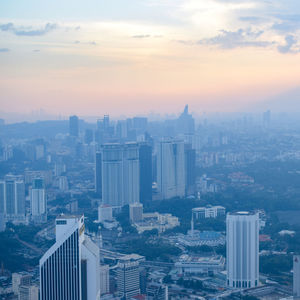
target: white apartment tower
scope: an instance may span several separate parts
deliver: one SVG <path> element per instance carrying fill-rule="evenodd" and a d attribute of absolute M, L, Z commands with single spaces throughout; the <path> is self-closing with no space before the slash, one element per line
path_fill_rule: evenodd
<path fill-rule="evenodd" d="M 33 182 L 32 188 L 30 192 L 31 213 L 31 216 L 34 221 L 46 221 L 47 210 L 46 209 L 46 198 L 44 184 L 44 180 L 40 178 L 36 179 L 34 179 Z"/>
<path fill-rule="evenodd" d="M 257 213 L 243 212 L 239 212 L 235 213 L 228 213 L 226 221 L 227 247 L 227 286 L 234 288 L 250 288 L 258 286 L 259 282 L 259 217 Z"/>
<path fill-rule="evenodd" d="M 183 141 L 171 140 L 164 140 L 159 143 L 157 158 L 157 181 L 158 189 L 162 199 L 168 199 L 176 197 L 185 197 L 185 164 L 184 143 Z"/>
<path fill-rule="evenodd" d="M 84 233 L 84 216 L 69 216 L 61 215 L 56 220 L 56 242 L 44 255 L 40 261 L 40 300 L 95 300 L 100 299 L 100 281 L 99 258 L 99 249 Z"/>

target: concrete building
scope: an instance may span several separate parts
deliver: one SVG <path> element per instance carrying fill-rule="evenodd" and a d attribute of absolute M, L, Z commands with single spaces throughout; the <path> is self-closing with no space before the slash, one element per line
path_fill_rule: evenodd
<path fill-rule="evenodd" d="M 140 203 L 132 203 L 134 204 L 130 204 L 129 208 L 130 216 L 130 221 L 135 223 L 143 220 L 143 205 Z"/>
<path fill-rule="evenodd" d="M 133 258 L 135 257 L 129 255 L 121 258 L 118 263 L 117 272 L 117 291 L 120 297 L 124 298 L 125 299 L 129 299 L 132 297 L 140 294 L 140 282 L 139 265 L 139 261 Z"/>
<path fill-rule="evenodd" d="M 47 207 L 45 190 L 44 183 L 43 179 L 39 178 L 33 180 L 33 184 L 30 193 L 30 198 L 31 216 L 33 220 L 34 221 L 38 221 L 38 222 L 47 220 Z"/>
<path fill-rule="evenodd" d="M 234 288 L 248 288 L 257 287 L 259 284 L 259 217 L 257 213 L 243 212 L 239 212 L 235 213 L 228 213 L 226 221 L 227 247 L 227 286 Z"/>
<path fill-rule="evenodd" d="M 29 273 L 24 272 L 20 272 L 18 273 L 13 273 L 12 276 L 12 290 L 15 295 L 17 295 L 19 294 L 19 290 L 20 286 L 29 286 L 31 285 L 31 281 L 32 277 Z"/>
<path fill-rule="evenodd" d="M 300 255 L 294 255 L 293 260 L 293 293 L 294 299 L 300 299 Z"/>
<path fill-rule="evenodd" d="M 145 143 L 141 143 L 139 146 L 139 161 L 140 183 L 140 202 L 144 203 L 152 201 L 152 175 L 153 177 L 152 170 L 152 147 L 149 145 Z"/>
<path fill-rule="evenodd" d="M 157 183 L 158 191 L 160 195 L 161 199 L 170 199 L 176 197 L 185 197 L 185 161 L 184 142 L 176 140 L 162 140 L 159 144 L 157 155 Z"/>
<path fill-rule="evenodd" d="M 110 292 L 109 287 L 109 265 L 101 265 L 100 268 L 100 291 L 101 295 L 108 294 Z"/>
<path fill-rule="evenodd" d="M 69 216 L 61 215 L 56 220 L 56 242 L 44 255 L 40 261 L 40 300 L 58 299 L 71 300 L 94 300 L 100 299 L 100 281 L 99 258 L 99 248 L 91 241 L 89 237 L 84 234 L 84 216 Z"/>
<path fill-rule="evenodd" d="M 102 223 L 105 221 L 112 221 L 113 219 L 112 206 L 105 204 L 103 204 L 98 207 L 98 221 Z"/>
<path fill-rule="evenodd" d="M 149 300 L 167 300 L 168 298 L 168 286 L 166 286 L 166 285 L 154 282 L 151 282 L 147 287 L 146 299 Z"/>
<path fill-rule="evenodd" d="M 19 290 L 18 299 L 19 300 L 39 300 L 39 287 L 34 285 L 29 285 L 31 286 L 20 286 Z"/>
<path fill-rule="evenodd" d="M 11 221 L 15 223 L 21 223 L 25 222 L 25 186 L 24 181 L 21 176 L 17 176 L 7 175 L 4 180 L 0 180 L 0 213 L 4 214 L 7 221 Z"/>
<path fill-rule="evenodd" d="M 95 163 L 95 190 L 97 195 L 101 198 L 102 198 L 102 156 L 101 152 L 96 152 Z"/>

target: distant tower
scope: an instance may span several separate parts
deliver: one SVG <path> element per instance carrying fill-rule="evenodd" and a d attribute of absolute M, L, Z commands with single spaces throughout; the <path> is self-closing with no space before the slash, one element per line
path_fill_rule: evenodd
<path fill-rule="evenodd" d="M 191 234 L 193 237 L 194 233 L 194 214 L 192 210 L 191 226 Z"/>
<path fill-rule="evenodd" d="M 226 221 L 227 249 L 227 286 L 234 288 L 250 288 L 258 286 L 259 282 L 259 218 L 257 213 L 241 212 L 235 213 L 228 213 Z"/>
<path fill-rule="evenodd" d="M 31 209 L 31 215 L 33 220 L 36 221 L 46 221 L 47 218 L 46 199 L 44 184 L 44 180 L 40 178 L 33 180 L 33 184 L 30 195 Z"/>
<path fill-rule="evenodd" d="M 140 200 L 143 204 L 152 200 L 152 147 L 149 145 L 145 143 L 139 145 L 139 161 L 140 183 Z"/>
<path fill-rule="evenodd" d="M 184 145 L 184 141 L 168 140 L 164 140 L 159 143 L 159 146 L 157 156 L 157 181 L 158 189 L 161 195 L 161 199 L 170 199 L 176 197 L 185 197 L 185 164 Z"/>
<path fill-rule="evenodd" d="M 294 299 L 300 299 L 300 255 L 294 255 L 293 260 L 293 293 Z"/>
<path fill-rule="evenodd" d="M 60 299 L 69 300 L 100 300 L 100 294 L 99 248 L 84 234 L 84 216 L 67 216 L 61 215 L 56 220 L 56 242 L 44 255 L 40 261 L 40 300 Z"/>
<path fill-rule="evenodd" d="M 98 197 L 102 198 L 102 156 L 101 152 L 96 152 L 95 167 L 95 190 Z"/>
<path fill-rule="evenodd" d="M 74 115 L 75 116 L 70 116 L 69 119 L 69 132 L 70 136 L 78 137 L 79 135 L 79 121 L 78 117 Z"/>

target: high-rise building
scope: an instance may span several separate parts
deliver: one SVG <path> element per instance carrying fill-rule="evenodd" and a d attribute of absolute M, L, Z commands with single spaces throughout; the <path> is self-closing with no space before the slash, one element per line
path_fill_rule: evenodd
<path fill-rule="evenodd" d="M 99 258 L 99 248 L 91 241 L 89 237 L 84 234 L 84 216 L 69 216 L 61 215 L 56 220 L 56 242 L 44 255 L 40 261 L 40 300 L 58 300 L 62 299 L 67 300 L 94 300 L 100 299 L 100 281 Z"/>
<path fill-rule="evenodd" d="M 139 145 L 139 155 L 140 187 L 140 200 L 143 204 L 147 202 L 152 201 L 152 147 L 149 145 L 145 143 Z"/>
<path fill-rule="evenodd" d="M 110 292 L 109 287 L 109 265 L 101 265 L 100 268 L 100 289 L 101 295 L 108 294 Z"/>
<path fill-rule="evenodd" d="M 39 300 L 39 290 L 38 286 L 32 285 L 28 286 L 21 286 L 19 287 L 18 300 Z"/>
<path fill-rule="evenodd" d="M 33 183 L 32 188 L 30 192 L 31 214 L 33 220 L 36 221 L 46 221 L 47 217 L 47 212 L 46 197 L 45 193 L 44 180 L 40 178 L 38 178 L 33 180 Z"/>
<path fill-rule="evenodd" d="M 139 156 L 138 145 L 135 143 L 127 143 L 123 145 L 119 144 L 107 144 L 103 145 L 101 153 L 102 157 L 102 203 L 111 205 L 112 206 L 123 206 L 127 204 L 139 202 Z"/>
<path fill-rule="evenodd" d="M 192 149 L 192 145 L 190 144 L 185 144 L 185 182 L 186 194 L 187 196 L 196 194 L 195 193 L 195 189 L 196 173 L 196 153 L 195 149 Z"/>
<path fill-rule="evenodd" d="M 101 152 L 96 152 L 95 167 L 95 190 L 98 197 L 102 198 L 102 156 Z"/>
<path fill-rule="evenodd" d="M 69 132 L 70 136 L 77 137 L 79 136 L 79 121 L 78 117 L 74 115 L 75 116 L 70 116 L 69 119 Z"/>
<path fill-rule="evenodd" d="M 294 299 L 300 299 L 300 255 L 294 255 L 293 260 L 293 293 Z"/>
<path fill-rule="evenodd" d="M 157 182 L 158 190 L 162 199 L 170 199 L 176 197 L 185 197 L 185 164 L 184 143 L 183 141 L 173 140 L 164 140 L 160 142 L 157 155 Z"/>
<path fill-rule="evenodd" d="M 129 298 L 137 295 L 140 294 L 140 281 L 139 266 L 139 262 L 129 256 L 123 258 L 119 260 L 117 270 L 117 289 L 118 293 L 122 298 L 127 299 L 131 299 Z"/>
<path fill-rule="evenodd" d="M 108 221 L 112 221 L 113 219 L 112 208 L 111 206 L 106 204 L 103 204 L 98 207 L 98 221 L 101 222 Z"/>
<path fill-rule="evenodd" d="M 12 276 L 12 290 L 15 295 L 17 295 L 19 294 L 19 290 L 20 286 L 30 286 L 31 284 L 32 275 L 28 274 L 30 273 L 22 272 L 18 272 L 20 273 L 13 273 Z"/>
<path fill-rule="evenodd" d="M 143 218 L 143 205 L 140 203 L 132 203 L 134 204 L 130 204 L 129 209 L 130 217 L 130 221 L 133 222 L 138 222 L 142 220 Z"/>
<path fill-rule="evenodd" d="M 248 288 L 257 287 L 259 283 L 259 217 L 257 213 L 243 212 L 239 212 L 235 213 L 228 213 L 226 221 L 227 249 L 227 286 L 234 288 Z"/>
<path fill-rule="evenodd" d="M 84 140 L 86 144 L 89 144 L 93 142 L 93 130 L 91 129 L 86 129 L 85 132 Z"/>
<path fill-rule="evenodd" d="M 24 180 L 19 176 L 15 176 L 7 175 L 4 180 L 0 181 L 0 213 L 4 214 L 6 220 L 14 222 L 25 222 L 25 187 Z"/>

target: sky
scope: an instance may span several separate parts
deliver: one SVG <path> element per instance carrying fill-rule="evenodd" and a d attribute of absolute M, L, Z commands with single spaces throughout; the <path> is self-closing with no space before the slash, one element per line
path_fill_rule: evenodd
<path fill-rule="evenodd" d="M 142 115 L 150 112 L 173 113 L 183 109 L 187 102 L 191 110 L 199 113 L 205 111 L 247 111 L 271 108 L 274 101 L 277 110 L 289 111 L 300 105 L 300 0 L 110 0 L 1 0 L 0 5 L 0 112 L 28 113 L 42 109 L 50 114 L 102 115 L 108 113 L 112 115 Z"/>

